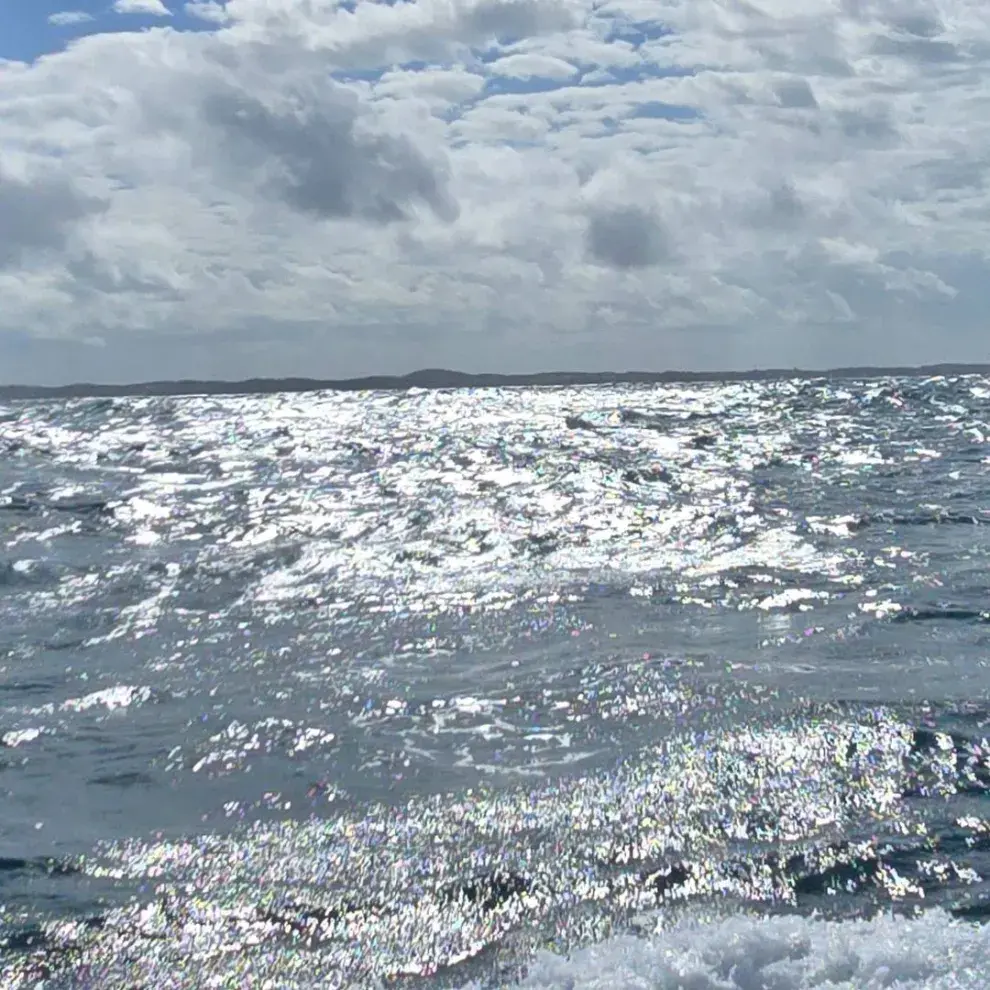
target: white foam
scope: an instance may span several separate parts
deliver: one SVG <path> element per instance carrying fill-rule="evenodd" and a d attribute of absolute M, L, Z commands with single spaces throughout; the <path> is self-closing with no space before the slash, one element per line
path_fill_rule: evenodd
<path fill-rule="evenodd" d="M 741 915 L 715 921 L 685 920 L 666 931 L 643 938 L 626 935 L 576 952 L 569 958 L 540 952 L 521 986 L 546 990 L 805 990 L 878 990 L 885 987 L 906 990 L 985 990 L 990 986 L 990 928 L 957 921 L 938 909 L 912 919 L 882 916 L 872 920 L 832 922 L 799 917 L 760 918 Z"/>
<path fill-rule="evenodd" d="M 141 704 L 151 699 L 152 693 L 151 689 L 146 686 L 116 685 L 112 687 L 94 692 L 79 698 L 71 698 L 63 702 L 61 706 L 62 710 L 78 712 L 101 706 L 109 710 L 126 708 L 134 704 Z"/>
<path fill-rule="evenodd" d="M 31 742 L 35 740 L 41 736 L 45 730 L 35 727 L 31 727 L 20 730 L 16 730 L 8 732 L 0 736 L 0 745 L 9 748 L 15 748 L 23 744 Z"/>

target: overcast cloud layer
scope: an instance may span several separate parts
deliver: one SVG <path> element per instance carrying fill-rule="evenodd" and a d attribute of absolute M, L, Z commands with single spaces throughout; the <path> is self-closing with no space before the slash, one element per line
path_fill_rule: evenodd
<path fill-rule="evenodd" d="M 0 380 L 33 382 L 299 374 L 332 377 L 442 365 L 470 370 L 715 368 L 990 359 L 990 194 L 990 4 L 982 0 L 422 0 L 400 3 L 324 0 L 117 0 L 113 4 L 36 13 L 52 55 L 0 61 Z"/>

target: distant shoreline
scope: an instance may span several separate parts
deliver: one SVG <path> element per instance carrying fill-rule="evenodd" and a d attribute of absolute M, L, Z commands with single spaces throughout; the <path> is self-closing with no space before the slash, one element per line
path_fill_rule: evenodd
<path fill-rule="evenodd" d="M 0 400 L 93 397 L 228 395 L 266 394 L 282 392 L 341 391 L 474 388 L 593 385 L 602 384 L 648 384 L 758 381 L 819 378 L 864 379 L 887 377 L 918 377 L 990 374 L 990 364 L 946 364 L 910 367 L 847 367 L 822 370 L 787 369 L 711 372 L 670 371 L 660 372 L 549 372 L 525 374 L 473 374 L 441 369 L 424 369 L 402 376 L 371 376 L 338 380 L 324 380 L 305 378 L 257 378 L 238 381 L 196 380 L 156 381 L 121 385 L 81 383 L 60 386 L 0 385 Z"/>

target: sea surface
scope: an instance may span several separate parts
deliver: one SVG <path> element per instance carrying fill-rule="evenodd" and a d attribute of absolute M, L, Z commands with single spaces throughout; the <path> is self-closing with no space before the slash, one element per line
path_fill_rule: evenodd
<path fill-rule="evenodd" d="M 0 407 L 0 988 L 7 989 L 486 987 L 732 990 L 911 988 L 985 990 L 990 984 L 990 379 L 974 377 L 630 386 L 27 401 Z"/>

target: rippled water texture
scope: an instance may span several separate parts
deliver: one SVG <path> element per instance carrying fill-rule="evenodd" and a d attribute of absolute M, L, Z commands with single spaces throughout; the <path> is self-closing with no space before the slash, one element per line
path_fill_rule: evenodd
<path fill-rule="evenodd" d="M 987 496 L 990 383 L 969 378 L 714 385 L 91 400 L 14 404 L 0 411 L 0 973 L 3 987 L 81 988 L 463 986 L 769 988 L 990 986 L 990 703 Z"/>

